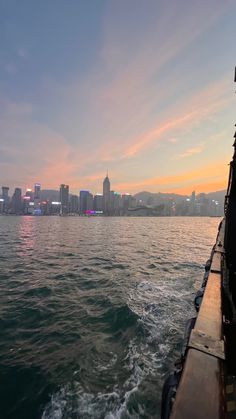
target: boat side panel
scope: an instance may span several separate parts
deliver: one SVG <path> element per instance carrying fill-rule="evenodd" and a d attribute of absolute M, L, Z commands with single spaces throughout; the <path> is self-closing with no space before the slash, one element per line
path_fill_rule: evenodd
<path fill-rule="evenodd" d="M 204 296 L 196 322 L 195 329 L 201 330 L 201 331 L 214 338 L 220 340 L 222 337 L 222 319 L 221 296 L 221 273 L 214 273 L 210 272 L 208 279 L 207 284 L 205 291 Z"/>
<path fill-rule="evenodd" d="M 190 349 L 185 363 L 184 370 L 178 389 L 176 399 L 174 403 L 171 419 L 201 419 L 205 418 L 210 419 L 222 419 L 226 417 L 223 399 L 223 380 L 220 360 L 217 358 L 194 349 Z"/>

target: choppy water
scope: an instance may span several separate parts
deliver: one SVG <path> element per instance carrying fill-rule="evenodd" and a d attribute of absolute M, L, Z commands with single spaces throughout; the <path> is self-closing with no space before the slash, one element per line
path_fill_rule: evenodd
<path fill-rule="evenodd" d="M 120 418 L 159 418 L 161 389 L 164 377 L 179 354 L 185 322 L 194 312 L 192 303 L 196 281 L 200 284 L 203 274 L 203 267 L 214 243 L 219 219 L 211 218 L 90 218 L 68 217 L 0 217 L 0 293 L 1 297 L 0 314 L 0 390 L 1 400 L 0 415 L 3 419 L 66 418 L 105 419 Z"/>

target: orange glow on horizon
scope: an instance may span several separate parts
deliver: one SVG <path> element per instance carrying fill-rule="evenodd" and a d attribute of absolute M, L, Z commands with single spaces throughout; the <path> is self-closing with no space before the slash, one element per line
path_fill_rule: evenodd
<path fill-rule="evenodd" d="M 130 183 L 119 183 L 115 185 L 116 190 L 126 189 L 136 193 L 144 190 L 156 193 L 160 192 L 169 193 L 190 194 L 194 189 L 197 193 L 204 192 L 212 192 L 218 190 L 225 189 L 227 185 L 228 173 L 228 166 L 226 162 L 219 162 L 215 164 L 206 166 L 184 173 L 176 175 L 151 178 L 145 180 L 145 181 Z"/>

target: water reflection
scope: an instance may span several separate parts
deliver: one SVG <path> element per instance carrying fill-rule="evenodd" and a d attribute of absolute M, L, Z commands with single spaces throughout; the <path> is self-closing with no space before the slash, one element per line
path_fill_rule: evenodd
<path fill-rule="evenodd" d="M 35 229 L 34 217 L 28 216 L 30 217 L 23 216 L 21 218 L 20 216 L 19 235 L 19 239 L 17 243 L 17 256 L 25 258 L 31 256 L 34 249 L 36 240 Z"/>

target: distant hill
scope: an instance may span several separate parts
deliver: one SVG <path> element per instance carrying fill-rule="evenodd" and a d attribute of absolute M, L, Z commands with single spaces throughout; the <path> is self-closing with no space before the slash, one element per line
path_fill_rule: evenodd
<path fill-rule="evenodd" d="M 48 190 L 44 189 L 46 190 L 41 190 L 40 195 L 41 200 L 47 201 L 45 200 L 54 201 L 59 201 L 59 191 L 55 190 Z"/>
<path fill-rule="evenodd" d="M 137 200 L 141 200 L 145 205 L 158 205 L 167 201 L 168 200 L 174 200 L 177 202 L 187 198 L 189 196 L 185 195 L 180 195 L 172 193 L 159 193 L 161 192 L 156 193 L 152 193 L 147 191 L 143 191 L 136 194 L 134 196 Z"/>
<path fill-rule="evenodd" d="M 171 193 L 160 193 L 162 192 L 154 193 L 146 191 L 141 191 L 143 192 L 136 193 L 134 196 L 136 199 L 141 201 L 145 205 L 159 205 L 169 200 L 173 200 L 177 203 L 182 201 L 189 197 L 189 195 L 183 195 Z M 48 190 L 46 189 L 41 191 L 41 199 L 44 200 L 55 201 L 59 201 L 59 190 Z M 216 200 L 223 204 L 225 195 L 227 190 L 221 190 L 219 191 L 211 192 L 204 195 L 210 200 Z M 200 194 L 196 195 L 197 199 Z"/>
<path fill-rule="evenodd" d="M 222 201 L 223 202 L 227 191 L 225 190 L 219 190 L 221 191 L 211 192 L 207 194 L 206 193 L 207 197 L 207 198 L 212 199 L 219 201 Z"/>

